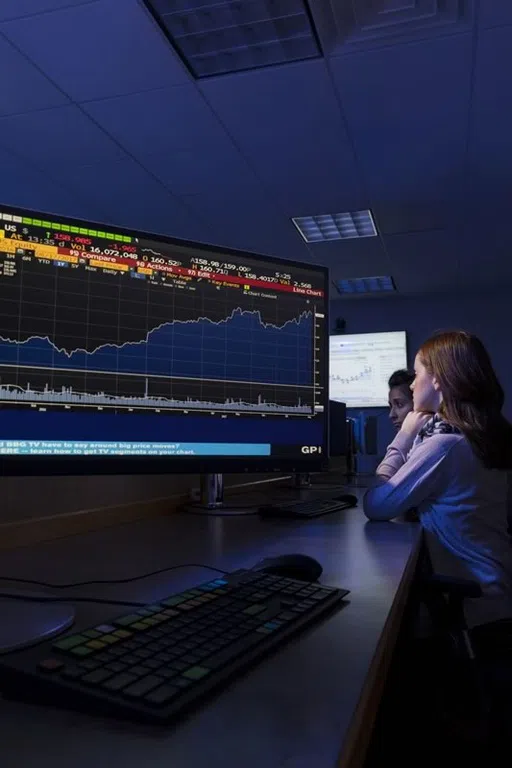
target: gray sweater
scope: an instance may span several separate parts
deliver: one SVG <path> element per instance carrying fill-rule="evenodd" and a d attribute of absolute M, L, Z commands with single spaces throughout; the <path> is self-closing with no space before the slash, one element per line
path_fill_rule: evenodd
<path fill-rule="evenodd" d="M 448 576 L 473 579 L 479 582 L 483 591 L 483 597 L 477 600 L 467 601 L 468 605 L 466 612 L 468 623 L 474 625 L 512 616 L 512 548 L 507 531 L 508 487 L 506 472 L 485 469 L 474 454 L 468 441 L 462 434 L 435 434 L 419 443 L 403 432 L 399 432 L 388 447 L 385 457 L 377 469 L 377 482 L 364 496 L 364 511 L 371 520 L 390 520 L 413 507 L 417 508 L 435 572 Z"/>

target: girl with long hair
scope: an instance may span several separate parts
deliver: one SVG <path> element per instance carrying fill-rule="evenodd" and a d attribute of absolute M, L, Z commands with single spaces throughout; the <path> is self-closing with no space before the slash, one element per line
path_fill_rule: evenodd
<path fill-rule="evenodd" d="M 445 575 L 476 580 L 482 587 L 483 598 L 468 602 L 466 613 L 469 625 L 474 625 L 512 617 L 512 547 L 507 531 L 507 470 L 512 469 L 512 426 L 503 415 L 504 393 L 495 373 L 488 353 L 481 341 L 473 335 L 462 331 L 438 333 L 422 345 L 415 358 L 415 377 L 412 385 L 414 410 L 407 414 L 396 437 L 388 447 L 385 457 L 377 469 L 377 483 L 365 494 L 364 511 L 370 520 L 390 520 L 413 507 L 417 508 L 434 570 Z"/>

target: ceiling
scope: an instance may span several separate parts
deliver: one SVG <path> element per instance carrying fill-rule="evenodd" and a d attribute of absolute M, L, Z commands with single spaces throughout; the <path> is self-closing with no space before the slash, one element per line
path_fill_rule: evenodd
<path fill-rule="evenodd" d="M 3 77 L 0 104 L 0 202 L 329 265 L 334 279 L 391 274 L 400 294 L 482 290 L 511 285 L 512 115 L 510 88 L 512 65 L 512 2 L 505 0 L 331 0 L 309 0 L 324 56 L 195 81 L 141 0 L 2 0 L 0 4 L 0 71 Z M 367 209 L 373 210 L 379 237 L 305 244 L 290 217 Z M 159 0 L 171 6 L 187 6 L 186 0 Z"/>

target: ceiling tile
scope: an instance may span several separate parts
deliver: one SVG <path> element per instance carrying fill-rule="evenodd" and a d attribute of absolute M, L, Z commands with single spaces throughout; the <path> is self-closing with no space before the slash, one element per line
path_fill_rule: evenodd
<path fill-rule="evenodd" d="M 60 168 L 63 164 L 80 165 L 118 159 L 126 153 L 113 141 L 76 106 L 67 106 L 56 109 L 40 111 L 35 114 L 21 115 L 0 119 L 0 145 L 13 151 L 30 160 L 39 167 L 53 171 L 56 178 L 60 173 Z"/>
<path fill-rule="evenodd" d="M 62 186 L 48 175 L 41 172 L 22 159 L 0 148 L 0 166 L 2 170 L 2 202 L 7 205 L 23 207 L 41 211 L 63 215 L 82 217 L 94 217 L 100 215 L 100 208 L 87 200 L 81 191 L 75 197 L 66 186 Z"/>
<path fill-rule="evenodd" d="M 66 7 L 74 6 L 97 1 L 95 0 L 2 0 L 0 7 L 0 21 L 10 20 L 17 18 L 49 12 Z"/>
<path fill-rule="evenodd" d="M 142 164 L 166 185 L 173 193 L 181 195 L 191 195 L 203 192 L 216 192 L 219 186 L 227 183 L 231 185 L 251 183 L 253 175 L 242 156 L 228 142 L 226 137 L 226 143 L 213 146 L 199 146 L 194 149 L 184 150 L 169 148 L 166 153 L 148 154 L 141 152 L 136 154 Z"/>
<path fill-rule="evenodd" d="M 135 0 L 99 0 L 91 3 L 1 24 L 0 30 L 46 74 L 75 101 L 84 101 L 161 87 L 189 81 L 190 77 L 146 9 Z"/>
<path fill-rule="evenodd" d="M 200 88 L 238 146 L 262 180 L 273 189 L 289 215 L 313 214 L 348 208 L 352 209 L 364 207 L 364 197 L 358 178 L 354 156 L 348 140 L 334 89 L 323 61 L 311 61 L 270 70 L 261 70 L 244 74 L 234 78 L 217 78 L 201 82 Z"/>
<path fill-rule="evenodd" d="M 193 219 L 180 201 L 172 195 L 135 161 L 128 157 L 121 161 L 81 166 L 63 167 L 61 175 L 67 185 L 83 193 L 87 198 L 92 200 L 106 212 L 110 223 L 153 232 L 159 232 L 180 237 L 190 236 L 202 226 Z"/>
<path fill-rule="evenodd" d="M 393 232 L 444 225 L 446 216 L 457 214 L 465 199 L 465 167 L 472 42 L 471 35 L 460 35 L 332 59 L 332 68 L 365 179 L 372 208 L 382 232 Z"/>
<path fill-rule="evenodd" d="M 22 113 L 58 106 L 69 103 L 69 99 L 62 93 L 29 61 L 6 40 L 0 36 L 0 73 L 10 73 L 8 77 L 2 77 L 2 97 L 0 101 L 0 116 Z"/>
<path fill-rule="evenodd" d="M 329 267 L 331 279 L 335 280 L 346 278 L 367 277 L 390 274 L 390 263 L 380 237 L 358 239 L 320 243 L 310 246 L 316 261 Z"/>
<path fill-rule="evenodd" d="M 483 0 L 480 4 L 479 17 L 479 23 L 482 28 L 496 27 L 501 25 L 512 24 L 512 3 L 508 0 Z"/>
<path fill-rule="evenodd" d="M 388 235 L 383 238 L 389 255 L 393 277 L 398 291 L 405 293 L 424 293 L 457 290 L 459 280 L 464 271 L 463 258 L 463 244 L 466 240 L 465 233 L 452 230 L 433 230 L 428 232 L 422 232 Z"/>
<path fill-rule="evenodd" d="M 83 104 L 83 108 L 110 134 L 115 138 L 129 151 L 139 157 L 159 153 L 163 154 L 174 148 L 184 149 L 193 148 L 198 144 L 211 145 L 218 141 L 225 141 L 226 137 L 225 131 L 207 104 L 193 85 L 161 89 Z"/>
<path fill-rule="evenodd" d="M 311 261 L 311 253 L 291 222 L 278 214 L 266 195 L 265 190 L 255 183 L 234 186 L 224 183 L 208 192 L 183 198 L 211 226 L 215 243 L 261 253 L 268 253 L 285 258 Z"/>

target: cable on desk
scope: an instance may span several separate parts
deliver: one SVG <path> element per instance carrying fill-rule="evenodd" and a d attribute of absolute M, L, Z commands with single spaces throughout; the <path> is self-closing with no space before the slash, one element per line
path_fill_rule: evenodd
<path fill-rule="evenodd" d="M 0 581 L 6 581 L 20 583 L 45 587 L 53 589 L 68 589 L 85 586 L 96 585 L 123 584 L 140 580 L 178 569 L 187 568 L 197 568 L 206 569 L 224 575 L 229 572 L 224 570 L 204 564 L 192 563 L 171 566 L 135 576 L 121 579 L 103 580 L 95 580 L 63 584 L 57 584 L 29 579 L 6 576 L 0 576 Z"/>
<path fill-rule="evenodd" d="M 56 602 L 69 603 L 81 602 L 92 603 L 119 605 L 131 607 L 147 607 L 149 601 L 143 602 L 127 601 L 115 599 L 110 599 L 91 597 L 76 596 L 60 597 L 23 595 L 8 593 L 0 593 L 0 599 L 9 599 L 18 601 L 48 603 L 58 603 Z"/>

